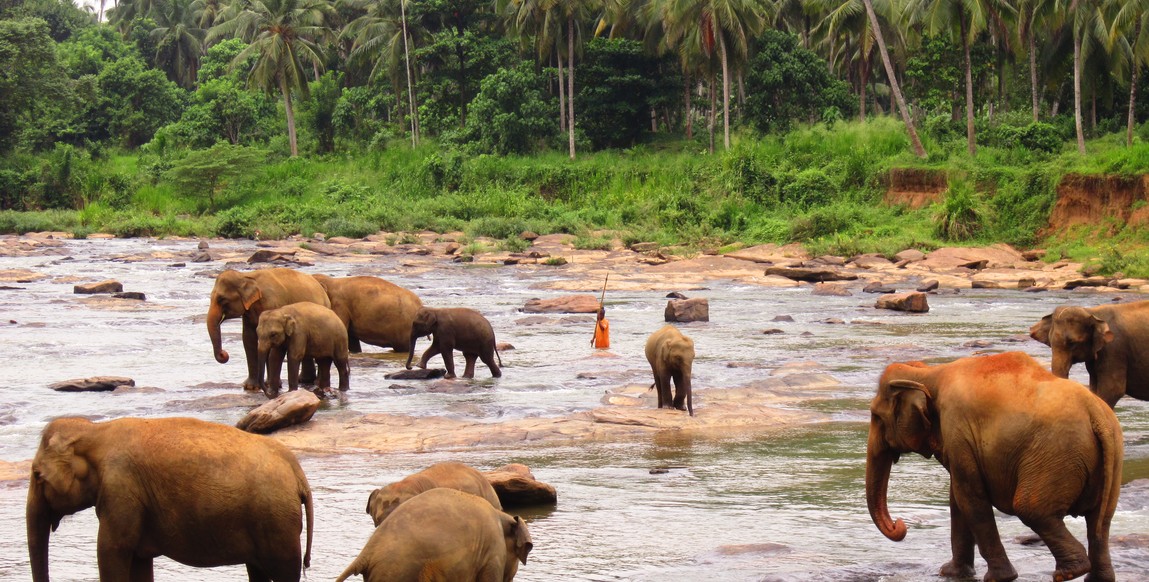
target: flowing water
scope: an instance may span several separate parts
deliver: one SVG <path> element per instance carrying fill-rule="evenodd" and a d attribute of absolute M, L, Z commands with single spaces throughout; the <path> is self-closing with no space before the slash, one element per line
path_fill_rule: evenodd
<path fill-rule="evenodd" d="M 794 405 L 826 415 L 831 421 L 751 435 L 694 438 L 671 431 L 621 442 L 503 447 L 421 453 L 352 453 L 301 456 L 316 498 L 315 548 L 309 580 L 332 580 L 356 555 L 373 530 L 364 505 L 369 491 L 440 460 L 456 459 L 486 469 L 518 461 L 558 489 L 559 505 L 552 509 L 524 512 L 536 547 L 516 580 L 928 581 L 949 557 L 948 478 L 936 461 L 907 456 L 895 466 L 890 485 L 891 512 L 911 526 L 905 542 L 888 542 L 871 523 L 865 507 L 863 475 L 868 408 L 880 371 L 893 360 L 942 361 L 978 352 L 966 342 L 989 339 L 988 351 L 1023 350 L 1047 362 L 1049 349 L 1025 337 L 1030 325 L 1059 304 L 1093 305 L 1112 299 L 1107 295 L 979 290 L 930 297 L 931 312 L 919 316 L 874 310 L 872 296 L 812 297 L 808 288 L 778 289 L 717 281 L 689 295 L 709 298 L 711 322 L 681 325 L 696 342 L 695 407 L 705 407 L 707 388 L 741 386 L 788 362 L 817 362 L 842 384 Z M 218 263 L 175 266 L 194 250 L 195 242 L 136 240 L 70 241 L 55 256 L 0 258 L 0 270 L 27 268 L 53 277 L 0 292 L 0 345 L 7 363 L 0 372 L 0 460 L 29 460 L 46 420 L 74 413 L 95 418 L 189 415 L 233 425 L 248 409 L 236 405 L 237 383 L 245 374 L 238 322 L 224 323 L 224 344 L 234 357 L 228 365 L 215 364 L 203 320 Z M 561 416 L 599 406 L 604 390 L 651 381 L 642 349 L 648 334 L 662 324 L 664 292 L 607 292 L 613 348 L 597 354 L 590 346 L 593 316 L 550 316 L 547 324 L 517 324 L 527 298 L 561 295 L 531 286 L 554 279 L 556 270 L 447 265 L 417 274 L 391 256 L 367 263 L 323 262 L 303 270 L 338 275 L 374 274 L 415 290 L 429 306 L 471 306 L 488 315 L 500 340 L 517 348 L 503 353 L 504 377 L 494 381 L 481 363 L 467 393 L 429 393 L 421 383 L 384 380 L 383 374 L 400 366 L 402 357 L 364 346 L 382 365 L 353 365 L 348 402 L 321 408 L 315 421 L 370 412 L 434 415 L 493 422 L 512 418 Z M 1149 490 L 1144 481 L 1126 487 L 1113 527 L 1113 555 L 1120 581 L 1149 581 Z M 95 580 L 96 517 L 91 510 L 66 518 L 52 538 L 50 564 L 57 580 Z M 23 522 L 25 480 L 0 484 L 0 517 L 12 533 L 0 537 L 0 580 L 29 579 Z M 1149 403 L 1124 399 L 1117 408 L 1126 439 L 1125 481 L 1149 478 Z M 1048 580 L 1054 562 L 1047 549 L 1015 541 L 1030 531 L 1012 517 L 998 516 L 1002 537 L 1022 580 Z M 125 375 L 152 389 L 125 393 L 55 393 L 44 386 L 55 381 L 95 375 Z M 147 302 L 133 307 L 72 294 L 70 277 L 120 280 L 127 290 L 146 292 Z M 192 569 L 162 558 L 155 561 L 158 580 L 245 580 L 243 568 Z M 139 262 L 124 258 L 145 252 L 172 256 Z M 1070 529 L 1083 540 L 1084 520 L 1069 518 Z M 253 242 L 215 243 L 254 250 Z M 773 322 L 775 315 L 791 315 L 794 322 Z M 672 467 L 666 474 L 651 474 L 652 467 Z M 1087 380 L 1079 366 L 1074 379 Z"/>

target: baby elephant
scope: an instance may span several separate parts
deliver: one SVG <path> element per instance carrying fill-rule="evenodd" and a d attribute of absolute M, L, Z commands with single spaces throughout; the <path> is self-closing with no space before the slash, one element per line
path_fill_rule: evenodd
<path fill-rule="evenodd" d="M 501 356 L 496 366 L 495 359 L 497 355 L 494 332 L 488 320 L 477 311 L 466 308 L 429 308 L 423 307 L 416 312 L 412 325 L 409 352 L 406 368 L 410 370 L 417 339 L 422 336 L 433 335 L 432 345 L 423 353 L 418 366 L 424 368 L 432 357 L 442 353 L 447 374 L 445 378 L 455 378 L 453 350 L 458 349 L 463 352 L 466 363 L 463 378 L 473 378 L 476 357 L 481 359 L 490 369 L 494 378 L 501 377 Z"/>
<path fill-rule="evenodd" d="M 359 555 L 335 581 L 340 582 L 360 573 L 367 582 L 421 582 L 426 580 L 500 582 L 511 582 L 517 572 L 519 562 L 526 564 L 528 554 L 533 546 L 526 524 L 520 517 L 509 515 L 493 507 L 484 499 L 452 489 L 436 488 L 420 494 L 398 507 L 391 516 L 377 528 Z"/>
<path fill-rule="evenodd" d="M 472 494 L 487 500 L 496 509 L 502 509 L 498 496 L 486 477 L 474 468 L 458 462 L 440 462 L 399 481 L 373 491 L 369 497 L 366 510 L 372 517 L 376 526 L 380 525 L 399 505 L 424 492 L 434 488 L 450 488 Z"/>
<path fill-rule="evenodd" d="M 695 354 L 693 341 L 681 333 L 673 326 L 667 325 L 649 336 L 645 349 L 646 356 L 652 368 L 654 379 L 654 386 L 657 390 L 659 408 L 672 406 L 671 393 L 671 380 L 673 379 L 675 390 L 673 401 L 673 408 L 681 410 L 685 409 L 693 417 L 691 382 L 691 374 L 692 364 Z"/>
<path fill-rule="evenodd" d="M 300 302 L 264 312 L 260 317 L 257 328 L 258 345 L 257 380 L 264 393 L 270 398 L 277 396 L 281 388 L 280 371 L 285 353 L 288 361 L 288 378 L 289 390 L 296 390 L 298 386 L 300 366 L 305 357 L 313 357 L 318 365 L 317 386 L 321 388 L 330 388 L 330 368 L 333 360 L 339 374 L 339 391 L 345 391 L 349 389 L 348 338 L 346 328 L 335 312 L 324 306 L 308 302 Z M 263 375 L 265 368 L 269 377 L 265 383 Z"/>

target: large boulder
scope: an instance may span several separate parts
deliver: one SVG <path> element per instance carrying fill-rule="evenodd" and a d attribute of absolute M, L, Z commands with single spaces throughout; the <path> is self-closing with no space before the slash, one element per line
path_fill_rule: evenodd
<path fill-rule="evenodd" d="M 106 280 L 101 282 L 88 284 L 82 284 L 74 285 L 74 294 L 91 294 L 114 293 L 118 293 L 123 291 L 123 284 L 114 280 Z"/>
<path fill-rule="evenodd" d="M 918 313 L 924 313 L 929 311 L 926 294 L 919 292 L 910 292 L 908 293 L 899 293 L 883 295 L 879 297 L 875 305 L 875 308 Z"/>
<path fill-rule="evenodd" d="M 703 298 L 691 298 L 693 299 L 675 300 L 669 300 L 664 312 L 664 318 L 666 322 L 677 322 L 681 323 L 698 321 L 709 322 L 709 311 L 708 300 Z"/>
<path fill-rule="evenodd" d="M 770 267 L 765 270 L 765 276 L 775 275 L 782 276 L 793 280 L 811 282 L 819 282 L 849 280 L 856 280 L 858 277 L 854 274 L 841 272 L 833 269 L 819 268 L 793 267 Z"/>
<path fill-rule="evenodd" d="M 248 432 L 266 434 L 290 426 L 307 422 L 314 415 L 320 404 L 320 399 L 314 394 L 307 390 L 294 390 L 283 394 L 254 409 L 236 424 L 236 427 Z"/>
<path fill-rule="evenodd" d="M 48 387 L 56 391 L 69 392 L 112 391 L 123 386 L 135 386 L 135 382 L 132 378 L 111 376 L 99 376 L 93 377 L 67 380 L 50 384 Z"/>
<path fill-rule="evenodd" d="M 597 313 L 600 305 L 597 297 L 589 294 L 581 294 L 545 299 L 529 299 L 521 311 L 529 313 Z"/>
<path fill-rule="evenodd" d="M 496 470 L 483 473 L 494 489 L 504 509 L 518 507 L 545 505 L 555 505 L 557 501 L 557 492 L 553 486 L 536 480 L 528 467 L 521 464 L 516 463 L 507 465 Z"/>

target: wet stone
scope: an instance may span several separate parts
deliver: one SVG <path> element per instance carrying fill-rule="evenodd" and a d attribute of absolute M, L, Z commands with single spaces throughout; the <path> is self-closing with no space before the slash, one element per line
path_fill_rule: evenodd
<path fill-rule="evenodd" d="M 913 293 L 889 294 L 879 297 L 875 305 L 875 308 L 918 313 L 924 313 L 929 311 L 929 308 L 925 293 Z"/>
<path fill-rule="evenodd" d="M 1003 288 L 1002 284 L 996 281 L 982 280 L 971 280 L 971 288 L 976 289 L 1001 289 Z"/>
<path fill-rule="evenodd" d="M 504 508 L 521 507 L 543 505 L 555 505 L 557 501 L 557 493 L 554 487 L 548 484 L 537 480 L 527 466 L 515 463 L 507 465 L 495 470 L 483 473 L 491 484 Z"/>
<path fill-rule="evenodd" d="M 104 391 L 112 391 L 122 386 L 135 386 L 135 381 L 131 378 L 127 377 L 105 376 L 97 376 L 93 377 L 67 380 L 54 383 L 48 386 L 53 390 L 63 392 L 81 392 Z"/>
<path fill-rule="evenodd" d="M 306 422 L 311 419 L 321 403 L 319 397 L 307 390 L 294 390 L 281 395 L 256 408 L 237 423 L 236 427 L 249 432 L 265 434 L 290 426 Z"/>
<path fill-rule="evenodd" d="M 665 297 L 669 299 L 677 299 L 684 300 L 688 297 L 682 293 L 678 292 L 669 292 Z"/>
<path fill-rule="evenodd" d="M 957 267 L 970 269 L 975 271 L 979 271 L 985 269 L 988 264 L 988 259 L 981 259 L 967 262 L 957 265 Z"/>
<path fill-rule="evenodd" d="M 1017 284 L 1017 288 L 1023 290 L 1036 286 L 1036 280 L 1033 278 L 1020 278 Z"/>
<path fill-rule="evenodd" d="M 698 321 L 709 322 L 709 307 L 708 300 L 704 298 L 693 298 L 695 299 L 675 300 L 669 300 L 664 311 L 664 320 L 667 322 L 679 322 L 681 323 Z"/>
<path fill-rule="evenodd" d="M 862 290 L 863 292 L 868 293 L 887 294 L 896 292 L 895 288 L 886 285 L 879 281 L 868 283 Z"/>
<path fill-rule="evenodd" d="M 120 299 L 136 300 L 141 301 L 145 301 L 146 297 L 144 293 L 140 292 L 122 292 L 118 293 L 114 293 L 112 297 Z"/>
<path fill-rule="evenodd" d="M 816 283 L 813 288 L 812 295 L 817 296 L 834 296 L 843 297 L 852 296 L 852 293 L 844 285 L 824 283 Z"/>
<path fill-rule="evenodd" d="M 114 280 L 106 280 L 101 282 L 88 284 L 79 284 L 74 286 L 74 294 L 90 294 L 117 293 L 123 291 L 123 284 Z"/>
<path fill-rule="evenodd" d="M 919 261 L 925 259 L 925 253 L 915 249 L 906 249 L 896 254 L 895 256 L 898 260 Z"/>
<path fill-rule="evenodd" d="M 934 291 L 939 288 L 940 284 L 937 280 L 925 280 L 917 287 L 916 291 L 924 293 Z"/>
<path fill-rule="evenodd" d="M 521 311 L 528 313 L 597 313 L 599 308 L 598 298 L 593 295 L 581 294 L 545 299 L 529 299 Z"/>
<path fill-rule="evenodd" d="M 851 273 L 845 273 L 830 269 L 805 268 L 801 267 L 770 267 L 765 270 L 765 276 L 775 275 L 782 276 L 793 280 L 811 282 L 819 282 L 849 280 L 856 280 L 858 276 Z"/>
<path fill-rule="evenodd" d="M 446 375 L 446 370 L 439 368 L 428 368 L 426 369 L 416 368 L 409 370 L 404 369 L 396 372 L 385 374 L 384 378 L 391 380 L 424 380 L 442 378 Z"/>
<path fill-rule="evenodd" d="M 772 328 L 761 331 L 763 335 L 771 335 L 784 334 L 783 330 L 775 328 Z"/>
<path fill-rule="evenodd" d="M 777 322 L 795 322 L 794 318 L 790 315 L 777 315 L 770 321 Z"/>

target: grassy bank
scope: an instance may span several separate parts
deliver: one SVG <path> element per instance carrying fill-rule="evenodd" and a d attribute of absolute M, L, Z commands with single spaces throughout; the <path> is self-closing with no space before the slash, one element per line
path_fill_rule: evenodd
<path fill-rule="evenodd" d="M 380 231 L 454 230 L 502 240 L 513 249 L 520 231 L 573 233 L 583 248 L 608 244 L 604 231 L 613 231 L 626 242 L 649 241 L 700 248 L 742 244 L 801 242 L 814 252 L 848 255 L 873 251 L 889 255 L 910 247 L 928 250 L 946 245 L 1007 243 L 1023 247 L 1048 246 L 1051 260 L 1063 257 L 1097 262 L 1102 271 L 1149 276 L 1148 236 L 1140 230 L 1109 224 L 1041 237 L 1054 201 L 1056 184 L 1066 172 L 1136 174 L 1149 171 L 1149 143 L 1125 148 L 1116 134 L 1092 141 L 1087 157 L 1066 150 L 1047 154 L 1026 149 L 982 146 L 973 158 L 964 152 L 964 144 L 927 139 L 932 159 L 923 163 L 909 156 L 902 126 L 889 118 L 862 123 L 839 123 L 830 129 L 820 126 L 762 139 L 740 136 L 733 149 L 710 157 L 697 141 L 665 141 L 630 150 L 587 154 L 572 162 L 559 153 L 528 157 L 470 157 L 430 144 L 413 150 L 398 143 L 383 151 L 294 159 L 271 157 L 223 184 L 213 196 L 182 190 L 167 176 L 174 159 L 145 153 L 120 153 L 93 160 L 73 151 L 67 175 L 56 180 L 80 210 L 0 211 L 0 233 L 63 230 L 80 236 L 105 231 L 119 236 L 168 235 L 278 238 L 296 233 L 359 237 Z M 897 167 L 924 167 L 945 173 L 950 187 L 944 202 L 918 211 L 881 205 L 888 170 Z M 41 161 L 43 176 L 60 172 L 59 151 Z"/>

